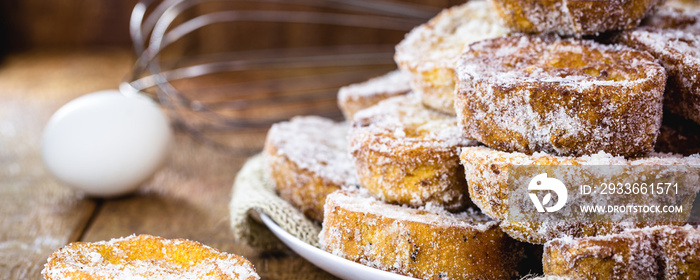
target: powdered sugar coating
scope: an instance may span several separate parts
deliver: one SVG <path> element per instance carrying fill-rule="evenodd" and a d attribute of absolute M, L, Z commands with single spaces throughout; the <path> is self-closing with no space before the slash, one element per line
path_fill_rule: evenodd
<path fill-rule="evenodd" d="M 387 99 L 374 106 L 358 112 L 355 116 L 353 125 L 349 133 L 350 151 L 353 156 L 360 181 L 373 195 L 387 202 L 417 206 L 422 206 L 432 202 L 442 205 L 452 210 L 458 210 L 470 204 L 466 191 L 466 186 L 459 163 L 458 148 L 466 146 L 475 145 L 475 141 L 465 138 L 457 125 L 456 118 L 425 108 L 414 94 Z"/>
<path fill-rule="evenodd" d="M 685 156 L 674 154 L 651 153 L 646 156 L 630 159 L 601 152 L 595 154 L 576 157 L 562 157 L 539 152 L 532 155 L 516 152 L 505 152 L 485 147 L 466 147 L 461 149 L 460 159 L 464 167 L 472 201 L 487 215 L 497 220 L 501 221 L 506 219 L 508 196 L 507 191 L 508 165 L 515 165 L 691 165 L 689 166 L 700 165 L 700 155 Z"/>
<path fill-rule="evenodd" d="M 486 40 L 475 43 L 461 57 L 456 70 L 458 81 L 456 92 L 455 107 L 460 123 L 467 135 L 489 146 L 503 150 L 530 153 L 540 151 L 562 155 L 583 155 L 602 151 L 618 155 L 630 156 L 649 152 L 653 147 L 661 121 L 663 92 L 665 87 L 666 77 L 665 71 L 649 54 L 619 45 L 604 45 L 587 40 L 562 39 L 552 36 L 521 35 Z"/>
<path fill-rule="evenodd" d="M 413 29 L 396 47 L 395 59 L 397 64 L 408 69 L 414 69 L 420 72 L 429 71 L 435 68 L 452 68 L 461 54 L 471 43 L 485 39 L 498 37 L 508 34 L 508 30 L 497 22 L 497 18 L 488 2 L 480 0 L 476 0 L 444 10 L 428 22 Z"/>
<path fill-rule="evenodd" d="M 602 236 L 579 238 L 561 238 L 555 239 L 545 244 L 545 252 L 543 258 L 544 271 L 547 275 L 566 276 L 573 279 L 697 279 L 700 275 L 700 230 L 694 227 L 687 226 L 660 226 L 637 229 L 629 229 L 620 233 Z"/>
<path fill-rule="evenodd" d="M 79 242 L 70 244 L 52 254 L 49 259 L 42 273 L 47 280 L 72 279 L 118 279 L 122 280 L 157 279 L 210 279 L 215 280 L 238 279 L 260 279 L 254 269 L 252 264 L 243 257 L 225 253 L 193 241 L 181 239 L 170 240 L 147 235 L 133 236 L 128 237 L 90 243 Z"/>
<path fill-rule="evenodd" d="M 382 100 L 395 96 L 406 94 L 411 90 L 410 85 L 410 77 L 408 74 L 395 70 L 384 75 L 376 77 L 364 82 L 353 84 L 340 88 L 338 95 L 338 105 L 347 121 L 351 121 L 355 113 L 360 110 L 371 106 Z"/>
<path fill-rule="evenodd" d="M 508 279 L 517 274 L 516 265 L 522 256 L 522 249 L 499 229 L 496 222 L 479 213 L 471 211 L 457 214 L 453 214 L 436 207 L 413 208 L 386 204 L 358 191 L 339 191 L 328 196 L 323 227 L 319 239 L 323 249 L 334 254 L 365 265 L 401 274 L 424 279 Z"/>
<path fill-rule="evenodd" d="M 272 126 L 268 133 L 264 150 L 265 170 L 281 196 L 312 219 L 321 222 L 323 215 L 323 207 L 325 196 L 346 185 L 357 185 L 358 181 L 354 165 L 347 148 L 347 133 L 349 126 L 345 123 L 337 123 L 329 119 L 313 116 L 293 117 L 289 122 L 278 123 Z"/>
<path fill-rule="evenodd" d="M 643 157 L 629 159 L 600 152 L 596 154 L 574 157 L 565 157 L 549 155 L 545 153 L 536 153 L 531 155 L 515 152 L 511 153 L 499 151 L 485 147 L 464 147 L 462 151 L 460 157 L 465 170 L 465 175 L 468 183 L 471 200 L 488 216 L 502 222 L 500 226 L 512 237 L 518 240 L 532 243 L 541 244 L 554 238 L 569 236 L 585 236 L 618 232 L 629 227 L 638 227 L 638 225 L 631 224 L 591 223 L 584 224 L 564 222 L 538 223 L 519 223 L 508 219 L 509 188 L 508 183 L 509 165 L 679 165 L 696 166 L 700 165 L 700 155 L 695 155 L 684 157 L 682 155 L 651 153 Z"/>
<path fill-rule="evenodd" d="M 421 98 L 424 104 L 432 108 L 448 114 L 454 115 L 453 101 L 454 97 L 454 67 L 459 56 L 472 42 L 506 35 L 509 31 L 500 24 L 490 4 L 483 0 L 475 0 L 444 10 L 430 21 L 415 28 L 396 46 L 395 61 L 401 70 L 411 74 L 411 84 L 413 89 Z"/>
<path fill-rule="evenodd" d="M 653 256 L 655 248 L 653 241 L 641 232 L 625 232 L 611 236 L 568 239 L 556 239 L 545 244 L 545 252 L 543 258 L 543 265 L 546 275 L 567 276 L 576 279 L 657 279 L 659 268 Z"/>
<path fill-rule="evenodd" d="M 389 204 L 383 202 L 375 198 L 368 193 L 366 189 L 356 190 L 350 189 L 346 189 L 329 195 L 327 201 L 330 201 L 327 207 L 339 206 L 349 211 L 380 216 L 390 219 L 418 223 L 426 224 L 437 227 L 459 227 L 484 232 L 498 226 L 498 222 L 490 218 L 477 210 L 468 209 L 462 212 L 452 213 L 437 205 L 429 204 L 425 206 L 415 208 Z"/>
<path fill-rule="evenodd" d="M 687 11 L 691 11 L 700 10 L 700 1 L 696 0 L 667 0 L 665 3 L 666 6 L 674 8 L 681 9 Z"/>
<path fill-rule="evenodd" d="M 657 227 L 646 230 L 652 231 L 658 245 L 662 251 L 655 257 L 662 265 L 665 279 L 673 280 L 680 279 L 700 279 L 700 228 L 688 226 L 680 227 Z"/>
<path fill-rule="evenodd" d="M 696 35 L 700 35 L 700 9 L 694 10 L 686 10 L 664 6 L 656 13 L 644 19 L 641 24 L 642 27 L 650 27 L 662 29 L 676 29 Z"/>
<path fill-rule="evenodd" d="M 529 33 L 556 33 L 560 35 L 595 35 L 608 31 L 629 29 L 637 26 L 644 17 L 654 12 L 659 5 L 663 4 L 664 0 L 637 0 L 633 1 L 623 0 L 609 0 L 605 1 L 589 0 L 568 1 L 564 0 L 532 0 L 528 1 L 514 0 L 491 0 L 505 25 L 517 31 Z"/>
<path fill-rule="evenodd" d="M 665 107 L 672 112 L 694 121 L 700 124 L 700 37 L 679 29 L 660 29 L 645 27 L 626 32 L 619 36 L 619 41 L 630 46 L 649 52 L 659 60 L 668 73 L 668 83 L 664 103 Z"/>
<path fill-rule="evenodd" d="M 277 154 L 288 158 L 302 169 L 308 170 L 339 186 L 357 184 L 354 168 L 350 156 L 347 152 L 347 133 L 349 126 L 343 123 L 337 123 L 332 120 L 315 116 L 297 116 L 288 121 L 275 124 L 269 129 L 267 140 L 270 144 L 277 147 Z"/>
<path fill-rule="evenodd" d="M 456 151 L 458 146 L 474 146 L 477 142 L 466 137 L 457 124 L 457 119 L 453 117 L 424 107 L 415 94 L 397 97 L 385 100 L 374 106 L 358 112 L 354 119 L 351 134 L 360 131 L 383 137 L 373 146 L 368 148 L 383 152 L 390 152 L 396 141 L 398 144 L 423 148 L 437 149 L 443 151 Z M 363 148 L 362 143 L 357 141 L 351 141 L 350 152 Z"/>

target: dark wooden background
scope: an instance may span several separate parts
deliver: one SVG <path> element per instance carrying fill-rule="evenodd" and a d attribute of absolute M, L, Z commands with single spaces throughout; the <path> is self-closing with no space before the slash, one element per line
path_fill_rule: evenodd
<path fill-rule="evenodd" d="M 2 37 L 2 46 L 5 53 L 35 48 L 66 49 L 76 49 L 112 46 L 130 47 L 128 24 L 131 11 L 137 1 L 133 0 L 97 0 L 93 1 L 75 0 L 52 1 L 40 0 L 0 0 L 0 30 Z M 388 43 L 397 43 L 404 35 L 391 32 L 365 29 L 336 31 L 331 27 L 313 27 L 301 25 L 294 26 L 256 23 L 238 23 L 233 26 L 216 26 L 206 29 L 190 40 L 189 47 L 199 50 L 227 50 L 253 48 L 264 46 L 290 47 L 307 45 L 342 44 L 349 42 Z M 255 10 L 262 9 L 290 9 L 289 5 L 266 3 L 227 1 L 218 1 L 200 5 L 184 14 L 182 18 L 190 18 L 208 11 L 234 7 L 241 9 Z M 437 9 L 465 2 L 453 0 L 395 0 L 394 2 L 409 3 Z M 213 34 L 217 34 L 216 39 L 207 38 Z M 220 33 L 223 27 L 225 36 Z M 310 9 L 320 11 L 324 9 Z"/>

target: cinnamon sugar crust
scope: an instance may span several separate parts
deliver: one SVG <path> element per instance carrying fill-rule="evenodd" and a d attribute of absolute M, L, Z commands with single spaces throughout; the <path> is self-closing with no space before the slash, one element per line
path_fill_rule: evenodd
<path fill-rule="evenodd" d="M 659 60 L 668 73 L 668 81 L 664 98 L 664 106 L 668 110 L 700 124 L 700 37 L 679 29 L 661 29 L 649 27 L 644 27 L 622 33 L 618 38 L 619 42 L 650 53 Z"/>
<path fill-rule="evenodd" d="M 555 33 L 561 35 L 594 35 L 608 31 L 629 29 L 638 26 L 641 20 L 646 16 L 653 13 L 657 7 L 663 4 L 664 0 L 609 0 L 605 1 L 593 0 L 579 0 L 575 1 L 555 0 L 492 0 L 497 12 L 504 24 L 515 31 L 530 33 Z"/>
<path fill-rule="evenodd" d="M 548 275 L 569 277 L 571 279 L 666 279 L 670 280 L 683 279 L 700 279 L 700 229 L 690 226 L 658 226 L 640 229 L 630 229 L 620 233 L 610 235 L 580 238 L 563 238 L 555 239 L 545 244 L 543 259 L 544 272 Z"/>
<path fill-rule="evenodd" d="M 567 156 L 585 155 L 602 151 L 616 155 L 633 156 L 652 151 L 661 122 L 663 96 L 666 80 L 666 71 L 647 53 L 619 45 L 604 45 L 588 40 L 562 39 L 552 36 L 519 35 L 485 40 L 472 44 L 467 52 L 463 54 L 456 69 L 458 78 L 455 103 L 459 122 L 468 136 L 496 149 L 527 153 L 544 152 Z"/>

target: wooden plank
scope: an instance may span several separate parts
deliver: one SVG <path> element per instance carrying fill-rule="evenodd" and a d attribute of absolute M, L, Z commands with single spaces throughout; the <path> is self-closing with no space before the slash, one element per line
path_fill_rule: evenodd
<path fill-rule="evenodd" d="M 0 165 L 0 279 L 39 279 L 41 270 L 47 258 L 53 251 L 78 238 L 93 212 L 95 203 L 82 197 L 71 189 L 57 183 L 43 168 L 39 151 L 39 135 L 48 116 L 45 104 L 16 100 L 0 99 Z"/>
<path fill-rule="evenodd" d="M 66 101 L 86 92 L 110 87 L 114 87 L 129 66 L 128 51 L 111 50 L 106 52 L 75 54 L 26 53 L 8 57 L 0 67 L 0 279 L 41 279 L 40 272 L 47 258 L 52 252 L 70 242 L 78 239 L 95 208 L 95 202 L 56 182 L 43 167 L 40 155 L 40 137 L 44 126 L 52 113 Z"/>

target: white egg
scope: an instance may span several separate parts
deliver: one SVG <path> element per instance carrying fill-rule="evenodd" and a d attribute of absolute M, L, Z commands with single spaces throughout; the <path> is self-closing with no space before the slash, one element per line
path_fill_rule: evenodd
<path fill-rule="evenodd" d="M 45 166 L 59 180 L 92 196 L 110 197 L 129 193 L 154 174 L 167 156 L 172 135 L 168 119 L 154 101 L 142 95 L 134 94 L 127 96 L 116 90 L 106 90 L 85 95 L 69 102 L 54 113 L 44 130 L 42 140 L 42 155 Z"/>

